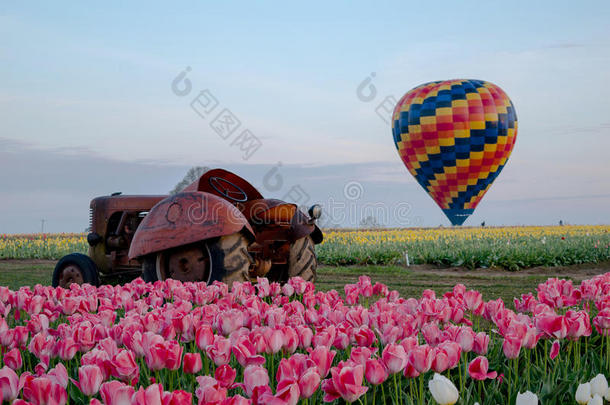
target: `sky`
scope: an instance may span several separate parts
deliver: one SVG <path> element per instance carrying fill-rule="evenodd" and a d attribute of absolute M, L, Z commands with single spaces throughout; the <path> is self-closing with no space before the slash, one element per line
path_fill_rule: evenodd
<path fill-rule="evenodd" d="M 510 160 L 466 225 L 496 224 L 610 223 L 610 166 L 607 159 L 610 148 L 610 2 L 518 1 L 507 3 L 489 1 L 383 2 L 224 2 L 220 4 L 147 2 L 61 3 L 4 1 L 0 6 L 0 233 L 36 232 L 45 219 L 45 232 L 81 231 L 87 226 L 88 204 L 93 197 L 120 190 L 126 193 L 167 193 L 191 166 L 226 167 L 244 176 L 267 196 L 307 203 L 319 202 L 329 210 L 341 203 L 345 214 L 327 218 L 328 225 L 357 226 L 367 206 L 385 207 L 376 213 L 382 226 L 434 226 L 450 224 L 439 209 L 409 174 L 397 155 L 384 108 L 415 86 L 428 81 L 458 78 L 478 78 L 498 84 L 512 98 L 519 120 L 519 134 Z M 221 111 L 240 123 L 231 134 L 220 131 L 213 120 Z M 265 177 L 275 166 L 283 179 L 282 187 L 268 187 Z M 247 147 L 246 139 L 257 139 L 257 149 Z M 294 186 L 309 198 L 295 199 Z M 356 187 L 357 199 L 348 194 L 350 186 Z"/>

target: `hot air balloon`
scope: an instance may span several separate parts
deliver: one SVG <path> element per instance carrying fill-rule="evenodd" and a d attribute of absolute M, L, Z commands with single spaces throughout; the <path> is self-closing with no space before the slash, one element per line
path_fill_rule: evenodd
<path fill-rule="evenodd" d="M 461 225 L 474 210 L 507 162 L 513 148 L 517 134 L 517 119 L 514 106 L 504 91 L 496 85 L 486 81 L 459 79 L 426 83 L 407 92 L 398 102 L 393 113 L 392 128 L 395 145 L 402 160 L 409 171 L 443 211 L 453 225 Z"/>

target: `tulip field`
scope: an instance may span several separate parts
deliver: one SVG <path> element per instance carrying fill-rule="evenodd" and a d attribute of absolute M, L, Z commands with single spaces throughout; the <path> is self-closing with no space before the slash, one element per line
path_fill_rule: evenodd
<path fill-rule="evenodd" d="M 610 398 L 606 376 L 610 374 L 610 272 L 577 283 L 552 277 L 538 285 L 535 293 L 524 294 L 510 302 L 483 299 L 482 293 L 458 284 L 441 295 L 427 289 L 418 297 L 406 297 L 362 275 L 356 283 L 344 285 L 343 291 L 316 291 L 316 286 L 297 277 L 282 285 L 259 278 L 256 283 L 235 283 L 230 290 L 226 284 L 182 283 L 174 280 L 145 284 L 140 278 L 121 286 L 73 286 L 69 290 L 39 285 L 13 290 L 0 286 L 0 342 L 1 346 L 0 393 L 4 402 L 18 405 L 65 404 L 314 404 L 318 403 L 397 404 L 602 404 Z"/>
<path fill-rule="evenodd" d="M 542 266 L 564 266 L 585 263 L 596 263 L 610 260 L 610 226 L 529 226 L 521 227 L 384 229 L 374 230 L 324 230 L 325 240 L 316 250 L 320 263 L 330 265 L 370 265 L 407 264 L 407 254 L 409 264 L 431 264 L 445 267 L 452 266 L 470 268 L 501 268 L 512 270 Z M 30 234 L 26 235 L 0 235 L 0 259 L 58 259 L 67 253 L 78 252 L 87 253 L 86 234 Z"/>
<path fill-rule="evenodd" d="M 322 263 L 334 265 L 357 264 L 406 264 L 406 253 L 411 264 L 427 264 L 473 268 L 491 268 L 496 267 L 511 270 L 541 266 L 563 266 L 584 263 L 594 263 L 610 260 L 610 226 L 523 226 L 525 227 L 447 228 L 421 228 L 398 230 L 389 229 L 381 230 L 343 230 L 325 231 L 325 242 L 318 247 L 317 251 Z"/>

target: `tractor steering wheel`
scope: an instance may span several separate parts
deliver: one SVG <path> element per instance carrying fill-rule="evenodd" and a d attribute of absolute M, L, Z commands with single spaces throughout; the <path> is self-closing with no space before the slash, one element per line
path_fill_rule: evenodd
<path fill-rule="evenodd" d="M 246 202 L 248 198 L 247 194 L 238 186 L 226 179 L 219 177 L 210 177 L 209 182 L 210 186 L 222 196 L 232 201 L 237 202 Z"/>

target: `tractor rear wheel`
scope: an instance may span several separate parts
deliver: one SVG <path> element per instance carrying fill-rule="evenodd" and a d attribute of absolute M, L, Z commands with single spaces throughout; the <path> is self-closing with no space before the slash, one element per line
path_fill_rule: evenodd
<path fill-rule="evenodd" d="M 146 257 L 143 262 L 143 281 L 150 282 L 171 278 L 185 282 L 189 281 L 196 282 L 205 282 L 209 284 L 215 281 L 220 281 L 232 286 L 234 281 L 249 281 L 249 269 L 253 258 L 247 253 L 248 239 L 241 233 L 233 234 L 171 249 Z"/>
<path fill-rule="evenodd" d="M 317 260 L 314 247 L 314 243 L 310 235 L 300 239 L 299 239 L 291 245 L 288 263 L 288 278 L 299 276 L 303 278 L 306 281 L 315 282 L 316 278 Z"/>
<path fill-rule="evenodd" d="M 82 284 L 87 283 L 95 286 L 99 285 L 98 268 L 90 257 L 80 253 L 72 253 L 61 258 L 56 265 L 52 277 L 52 286 L 55 287 L 69 288 L 71 283 Z"/>

